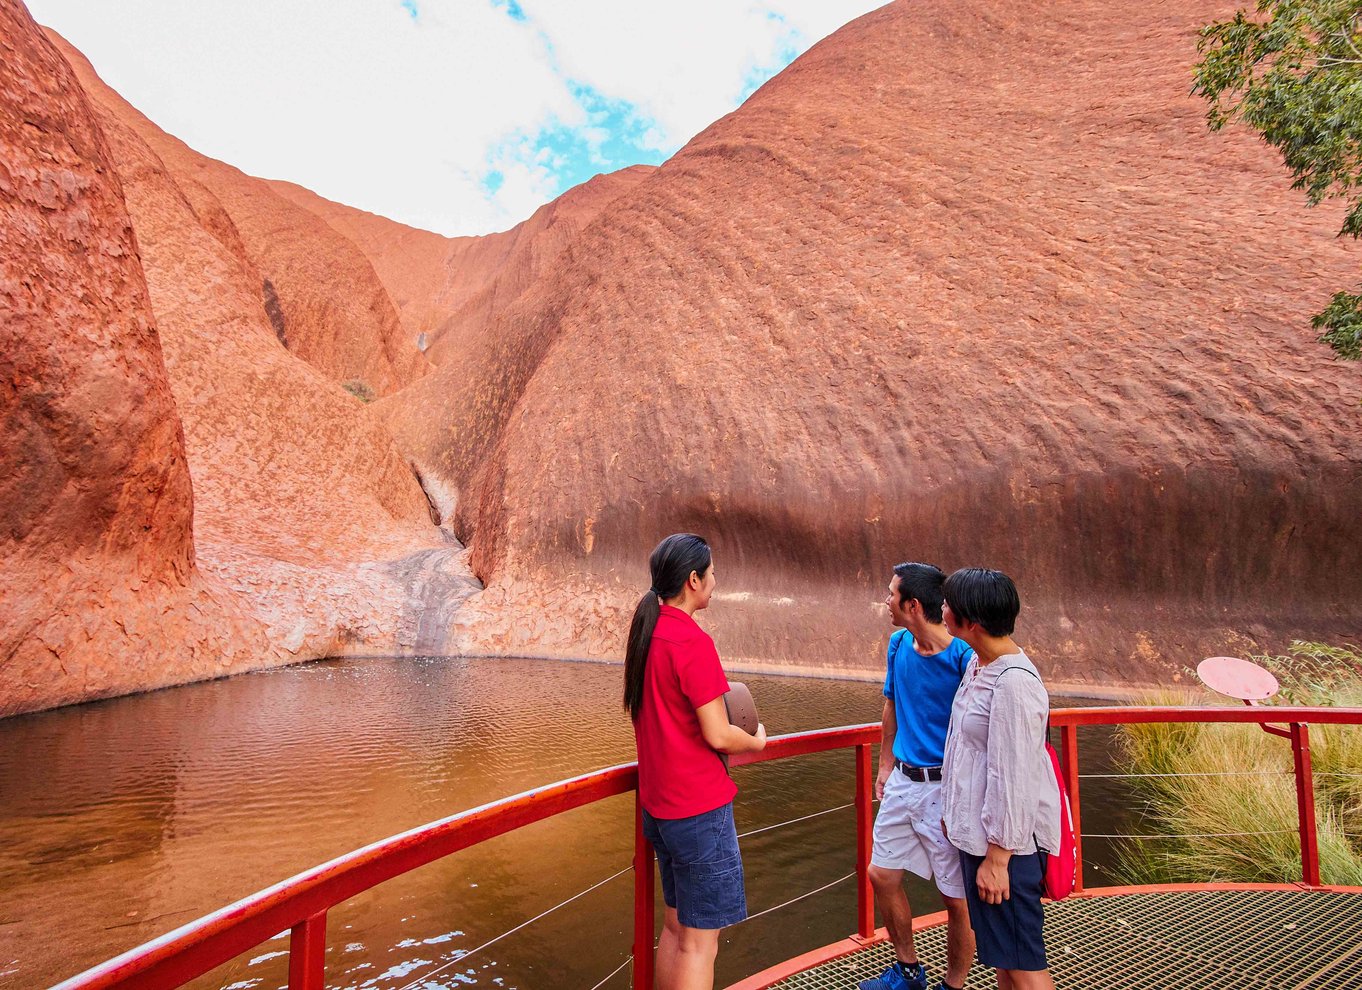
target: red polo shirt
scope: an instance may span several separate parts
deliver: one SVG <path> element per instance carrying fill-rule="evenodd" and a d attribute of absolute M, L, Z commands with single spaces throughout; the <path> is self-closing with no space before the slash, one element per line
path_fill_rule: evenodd
<path fill-rule="evenodd" d="M 730 690 L 713 641 L 685 611 L 663 604 L 648 654 L 641 710 L 634 727 L 639 766 L 639 788 L 642 805 L 655 818 L 670 819 L 685 818 L 713 810 L 731 801 L 738 792 L 719 756 L 703 739 L 696 710 Z"/>

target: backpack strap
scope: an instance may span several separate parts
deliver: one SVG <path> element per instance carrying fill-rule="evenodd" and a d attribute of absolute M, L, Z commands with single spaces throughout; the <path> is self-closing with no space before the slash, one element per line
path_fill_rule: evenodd
<path fill-rule="evenodd" d="M 1014 670 L 1021 670 L 1036 679 L 1044 688 L 1044 683 L 1038 674 L 1027 668 L 1016 666 L 1006 668 L 998 676 L 999 681 L 1007 672 Z M 1045 730 L 1047 743 L 1049 745 L 1051 729 L 1051 723 L 1047 707 L 1046 726 Z"/>
<path fill-rule="evenodd" d="M 1047 749 L 1047 763 L 1049 758 L 1049 749 L 1053 746 L 1050 741 L 1051 725 L 1047 709 L 1044 742 Z M 1034 678 L 1043 685 L 1043 682 L 1037 674 L 1027 668 L 1019 667 L 1010 667 L 998 674 L 998 680 L 1010 670 L 1021 670 Z M 1033 833 L 1033 842 L 1036 846 L 1037 851 L 1047 858 L 1054 854 L 1042 848 L 1038 838 Z M 1056 775 L 1057 786 L 1062 787 L 1062 778 Z M 1062 788 L 1060 794 L 1062 803 L 1066 800 Z M 1046 864 L 1047 859 L 1043 859 L 1041 863 Z"/>

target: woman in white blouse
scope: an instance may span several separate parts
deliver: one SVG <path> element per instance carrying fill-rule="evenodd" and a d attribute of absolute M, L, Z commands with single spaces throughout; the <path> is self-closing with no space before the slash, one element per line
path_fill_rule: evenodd
<path fill-rule="evenodd" d="M 950 633 L 968 643 L 975 651 L 954 700 L 942 771 L 944 824 L 950 841 L 960 851 L 967 901 L 980 964 L 996 968 L 998 986 L 1004 990 L 1053 990 L 1043 939 L 1042 895 L 1046 853 L 1059 850 L 1059 796 L 1045 744 L 1049 698 L 1034 664 L 1011 638 L 1020 603 L 1015 585 L 1003 572 L 978 568 L 956 570 L 945 582 L 943 619 Z"/>

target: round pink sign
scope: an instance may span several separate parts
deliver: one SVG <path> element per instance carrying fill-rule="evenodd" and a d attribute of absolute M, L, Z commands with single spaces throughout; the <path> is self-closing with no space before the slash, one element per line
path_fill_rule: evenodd
<path fill-rule="evenodd" d="M 1258 664 L 1240 658 L 1220 656 L 1204 659 L 1197 667 L 1197 674 L 1204 684 L 1216 692 L 1245 701 L 1265 700 L 1278 692 L 1279 684 L 1274 675 Z"/>

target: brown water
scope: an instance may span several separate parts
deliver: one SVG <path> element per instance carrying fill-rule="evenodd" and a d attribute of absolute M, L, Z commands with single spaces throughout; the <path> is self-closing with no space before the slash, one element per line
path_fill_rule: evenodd
<path fill-rule="evenodd" d="M 0 721 L 0 987 L 42 988 L 292 874 L 374 840 L 531 787 L 634 758 L 631 732 L 618 706 L 620 667 L 543 661 L 436 659 L 322 662 Z M 327 986 L 390 990 L 476 985 L 503 988 L 592 988 L 626 959 L 632 938 L 632 874 L 627 873 L 467 959 L 462 955 L 631 864 L 634 798 L 613 798 L 456 854 L 356 897 L 329 913 Z M 750 912 L 755 913 L 840 878 L 855 868 L 854 813 L 848 809 L 744 839 Z M 724 933 L 717 974 L 720 986 L 800 952 L 839 939 L 854 929 L 855 886 L 849 881 Z M 848 803 L 853 794 L 852 753 L 845 751 L 737 769 L 739 830 L 755 829 Z M 772 734 L 877 720 L 882 700 L 875 684 L 746 675 Z M 233 990 L 269 990 L 286 985 L 286 934 L 216 970 L 195 985 Z M 1121 802 L 1104 780 L 1085 784 L 1084 822 L 1088 831 L 1117 832 Z M 1085 770 L 1101 770 L 1107 762 L 1100 737 L 1085 732 Z M 938 903 L 929 885 L 915 881 L 909 895 L 926 911 Z M 1101 882 L 1105 842 L 1088 849 L 1092 884 Z M 603 986 L 628 987 L 627 966 Z"/>

